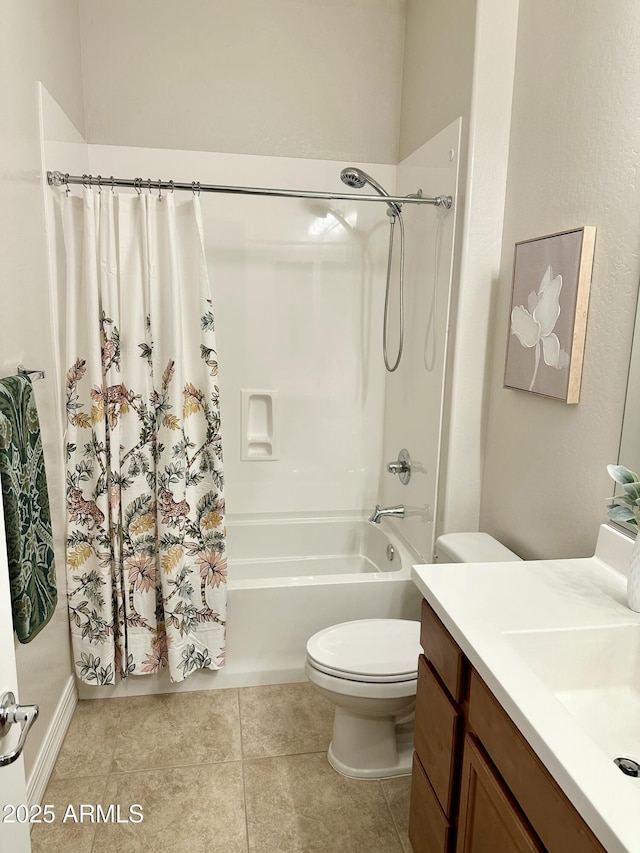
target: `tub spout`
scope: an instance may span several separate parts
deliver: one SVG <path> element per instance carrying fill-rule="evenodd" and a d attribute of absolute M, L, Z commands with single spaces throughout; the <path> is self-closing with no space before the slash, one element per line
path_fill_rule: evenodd
<path fill-rule="evenodd" d="M 385 516 L 403 518 L 405 514 L 405 509 L 403 505 L 393 506 L 395 507 L 382 508 L 378 505 L 376 505 L 374 511 L 368 521 L 375 523 L 379 523 L 381 518 Z"/>

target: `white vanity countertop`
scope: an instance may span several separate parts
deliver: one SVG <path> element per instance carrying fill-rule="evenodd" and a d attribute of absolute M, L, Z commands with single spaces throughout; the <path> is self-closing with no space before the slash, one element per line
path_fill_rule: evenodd
<path fill-rule="evenodd" d="M 508 632 L 632 625 L 640 625 L 640 615 L 626 607 L 626 570 L 631 550 L 631 540 L 607 525 L 602 525 L 594 558 L 491 563 L 417 565 L 412 568 L 412 579 L 470 661 L 608 852 L 640 851 L 640 780 L 624 775 L 544 683 L 530 669 L 510 644 Z M 640 762 L 640 741 L 634 746 Z"/>

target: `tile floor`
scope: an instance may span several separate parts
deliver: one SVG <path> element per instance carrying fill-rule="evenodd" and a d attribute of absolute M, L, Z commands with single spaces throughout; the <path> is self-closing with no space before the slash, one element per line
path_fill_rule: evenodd
<path fill-rule="evenodd" d="M 294 684 L 79 702 L 43 800 L 54 807 L 56 822 L 32 827 L 32 853 L 127 853 L 137 851 L 205 853 L 412 853 L 407 833 L 410 777 L 379 781 L 348 780 L 334 771 L 325 757 L 331 736 L 333 708 L 306 683 Z M 121 805 L 120 818 L 128 818 L 131 804 L 141 804 L 144 818 L 140 823 L 95 823 L 61 819 L 71 803 L 79 815 L 79 804 Z"/>

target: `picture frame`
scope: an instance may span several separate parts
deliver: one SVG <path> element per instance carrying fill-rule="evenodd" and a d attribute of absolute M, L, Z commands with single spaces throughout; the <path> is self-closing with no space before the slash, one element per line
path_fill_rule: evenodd
<path fill-rule="evenodd" d="M 590 290 L 597 228 L 591 225 L 515 243 L 513 275 L 504 381 L 504 388 L 522 391 L 572 404 L 579 402 Z"/>

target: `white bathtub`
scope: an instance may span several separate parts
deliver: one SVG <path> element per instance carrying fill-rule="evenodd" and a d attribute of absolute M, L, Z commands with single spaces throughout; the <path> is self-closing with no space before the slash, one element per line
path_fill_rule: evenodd
<path fill-rule="evenodd" d="M 411 565 L 419 561 L 417 555 L 380 525 L 375 525 L 361 518 L 324 518 L 320 519 L 230 520 L 227 525 L 228 537 L 229 585 L 226 676 L 240 679 L 244 685 L 302 680 L 307 638 L 322 628 L 343 621 L 374 617 L 419 618 L 420 596 L 410 578 Z M 386 551 L 391 544 L 394 556 L 389 560 Z"/>
<path fill-rule="evenodd" d="M 303 680 L 307 638 L 322 628 L 342 621 L 379 617 L 419 619 L 421 596 L 410 578 L 411 564 L 423 561 L 407 546 L 389 533 L 384 521 L 379 526 L 356 517 L 295 518 L 259 520 L 227 517 L 228 597 L 226 666 L 218 672 L 198 671 L 179 684 L 171 684 L 166 671 L 156 676 L 129 678 L 110 688 L 96 688 L 78 684 L 80 698 L 90 698 L 251 686 Z M 387 548 L 393 546 L 393 559 L 388 559 Z"/>

